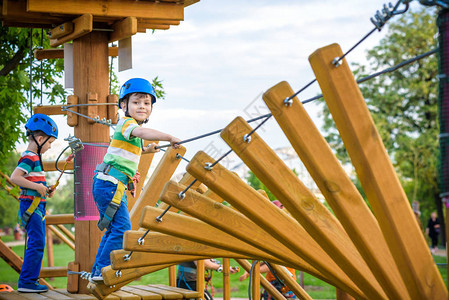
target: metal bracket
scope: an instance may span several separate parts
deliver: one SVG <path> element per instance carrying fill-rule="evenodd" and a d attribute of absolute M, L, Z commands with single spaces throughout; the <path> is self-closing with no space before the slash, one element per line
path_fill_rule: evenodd
<path fill-rule="evenodd" d="M 247 134 L 246 133 L 243 137 L 243 141 L 247 143 L 250 143 L 251 139 L 251 136 Z"/>
<path fill-rule="evenodd" d="M 212 171 L 213 168 L 212 163 L 207 162 L 206 164 L 205 162 L 205 167 L 204 168 L 208 171 Z"/>

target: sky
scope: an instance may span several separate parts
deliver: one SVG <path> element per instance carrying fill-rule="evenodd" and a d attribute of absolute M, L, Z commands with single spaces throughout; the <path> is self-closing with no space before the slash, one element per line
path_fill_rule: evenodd
<path fill-rule="evenodd" d="M 147 126 L 173 135 L 183 140 L 223 128 L 237 116 L 250 119 L 269 112 L 261 97 L 265 91 L 284 79 L 297 91 L 315 78 L 308 61 L 308 56 L 317 49 L 333 43 L 338 43 L 344 52 L 350 48 L 374 27 L 370 19 L 387 2 L 378 0 L 352 0 L 338 1 L 332 0 L 310 1 L 301 0 L 295 1 L 204 0 L 185 8 L 184 21 L 168 30 L 149 31 L 133 36 L 133 69 L 117 73 L 121 83 L 133 77 L 153 78 L 157 76 L 162 80 L 166 97 L 157 101 Z M 189 160 L 198 150 L 204 150 L 215 158 L 231 149 L 217 135 L 186 144 L 187 152 L 185 156 Z M 290 146 L 275 120 L 270 119 L 258 132 L 273 149 Z M 375 46 L 388 29 L 387 24 L 382 31 L 374 33 L 347 57 L 349 63 L 356 62 L 366 64 L 366 50 Z M 320 107 L 313 102 L 304 106 L 317 125 L 321 126 L 319 115 Z M 300 101 L 321 93 L 316 83 L 299 95 Z M 71 129 L 63 127 L 60 136 L 65 138 Z"/>

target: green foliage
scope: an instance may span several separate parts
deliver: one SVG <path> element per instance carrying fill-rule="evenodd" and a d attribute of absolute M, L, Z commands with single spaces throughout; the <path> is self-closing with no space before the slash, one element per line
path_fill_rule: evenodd
<path fill-rule="evenodd" d="M 387 150 L 390 155 L 410 201 L 416 200 L 421 203 L 421 207 L 434 206 L 434 196 L 438 194 L 437 177 L 438 147 L 438 82 L 437 77 L 438 73 L 437 56 L 431 56 L 401 68 L 396 71 L 379 76 L 359 85 Z M 370 74 L 393 66 L 401 62 L 433 49 L 437 46 L 436 34 L 437 30 L 435 9 L 423 8 L 415 12 L 408 12 L 397 19 L 393 19 L 388 25 L 388 32 L 378 45 L 367 52 L 368 66 L 357 65 L 354 72 L 357 79 Z M 348 163 L 349 159 L 326 106 L 323 111 L 324 119 L 324 129 L 327 133 L 326 138 L 341 160 Z"/>
<path fill-rule="evenodd" d="M 152 81 L 151 83 L 155 90 L 157 100 L 158 99 L 165 99 L 165 92 L 163 87 L 162 80 L 159 80 L 158 76 L 156 76 Z"/>
<path fill-rule="evenodd" d="M 0 26 L 0 127 L 2 131 L 0 138 L 0 168 L 5 160 L 5 159 L 14 148 L 15 144 L 20 138 L 24 139 L 24 133 L 20 126 L 25 123 L 30 114 L 29 94 L 30 88 L 30 78 L 29 74 L 30 58 L 30 29 L 20 28 L 12 28 Z M 62 76 L 63 68 L 63 60 L 43 60 L 42 62 L 34 61 L 32 69 L 32 96 L 34 105 L 40 103 L 41 96 L 51 103 L 64 102 L 65 94 L 62 84 L 57 81 Z M 33 51 L 36 47 L 41 46 L 42 31 L 35 29 L 33 32 Z M 44 48 L 49 48 L 49 40 L 46 34 L 44 34 L 42 44 Z"/>

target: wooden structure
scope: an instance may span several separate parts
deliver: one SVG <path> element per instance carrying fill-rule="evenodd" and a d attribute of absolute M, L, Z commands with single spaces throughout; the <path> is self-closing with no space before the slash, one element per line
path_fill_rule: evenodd
<path fill-rule="evenodd" d="M 86 281 L 73 280 L 68 287 L 70 291 L 82 293 L 90 291 L 98 298 L 131 298 L 139 291 L 134 298 L 156 299 L 152 292 L 171 288 L 158 286 L 126 287 L 133 279 L 170 266 L 171 285 L 175 276 L 173 266 L 180 262 L 215 257 L 236 258 L 245 270 L 250 268 L 247 259 L 265 260 L 272 264 L 289 287 L 300 299 L 310 299 L 307 293 L 278 266 L 287 266 L 307 272 L 337 287 L 342 298 L 373 299 L 448 299 L 448 292 L 432 258 L 355 80 L 345 59 L 338 67 L 332 63 L 336 57 L 343 56 L 339 46 L 334 44 L 318 50 L 309 57 L 312 68 L 371 205 L 373 213 L 367 206 L 295 96 L 290 103 L 284 100 L 295 93 L 285 81 L 268 90 L 262 97 L 335 213 L 331 214 L 255 132 L 249 140 L 244 137 L 253 129 L 241 118 L 237 118 L 222 131 L 221 137 L 285 206 L 289 213 L 275 207 L 265 196 L 251 188 L 237 176 L 219 164 L 209 168 L 214 159 L 203 152 L 197 153 L 187 166 L 187 174 L 181 182 L 169 181 L 186 149 L 168 150 L 146 186 L 139 186 L 140 195 L 129 202 L 132 227 L 124 236 L 124 249 L 111 252 L 112 264 L 102 270 L 104 284 L 86 286 Z M 108 94 L 108 54 L 108 42 L 128 40 L 133 35 L 146 29 L 165 29 L 182 21 L 184 7 L 197 1 L 143 1 L 125 0 L 109 1 L 79 0 L 3 0 L 1 19 L 4 25 L 13 26 L 51 28 L 51 46 L 56 47 L 73 40 L 74 94 L 67 99 L 70 104 L 99 104 L 75 108 L 76 112 L 93 117 L 114 119 L 116 111 L 100 104 L 116 102 L 118 98 Z M 75 264 L 79 270 L 90 271 L 101 234 L 97 229 L 95 220 L 78 218 L 76 214 Z M 67 114 L 68 123 L 75 128 L 75 135 L 84 142 L 108 144 L 109 128 L 55 107 L 41 107 L 39 112 L 51 114 Z M 86 154 L 77 157 L 74 168 L 84 178 L 91 176 L 96 163 L 88 159 L 91 152 L 84 150 Z M 198 293 L 179 296 L 162 296 L 157 299 L 203 298 L 201 280 Z M 177 209 L 169 211 L 158 221 L 166 206 L 154 207 L 159 198 Z M 140 162 L 139 171 L 146 174 L 152 159 L 151 154 Z M 44 50 L 35 54 L 45 58 L 62 57 L 60 52 Z M 277 299 L 283 299 L 262 277 L 259 282 Z M 78 197 L 89 202 L 90 196 L 78 188 Z M 186 186 L 194 178 L 199 181 L 186 192 Z M 198 277 L 204 276 L 199 262 Z M 58 290 L 47 294 L 54 298 Z M 223 199 L 233 207 L 222 205 Z M 78 297 L 65 294 L 66 299 Z M 256 280 L 254 294 L 258 294 Z"/>

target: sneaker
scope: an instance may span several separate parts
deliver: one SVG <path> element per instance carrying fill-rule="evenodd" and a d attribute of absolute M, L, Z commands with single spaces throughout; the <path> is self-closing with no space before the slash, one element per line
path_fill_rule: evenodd
<path fill-rule="evenodd" d="M 92 276 L 88 278 L 89 282 L 96 284 L 97 283 L 103 282 L 103 278 L 101 273 L 97 274 L 92 274 Z"/>
<path fill-rule="evenodd" d="M 40 284 L 36 282 L 35 283 L 31 283 L 19 284 L 18 291 L 18 292 L 27 293 L 39 293 L 46 292 L 48 291 L 48 287 Z"/>

